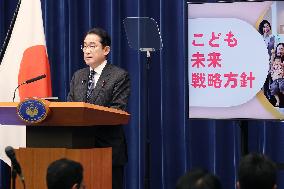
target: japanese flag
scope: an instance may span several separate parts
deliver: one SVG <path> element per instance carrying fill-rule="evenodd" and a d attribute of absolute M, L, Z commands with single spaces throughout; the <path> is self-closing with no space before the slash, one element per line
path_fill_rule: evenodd
<path fill-rule="evenodd" d="M 44 31 L 42 17 L 41 3 L 40 0 L 22 0 L 20 5 L 18 14 L 10 37 L 9 42 L 0 66 L 0 87 L 1 91 L 0 96 L 0 102 L 11 102 L 13 97 L 13 92 L 20 83 L 43 74 L 46 74 L 47 77 L 38 81 L 26 85 L 22 85 L 16 93 L 15 101 L 20 101 L 27 97 L 44 97 L 51 96 L 51 85 L 50 70 L 46 48 Z M 9 145 L 15 148 L 21 147 L 25 147 L 26 143 L 26 130 L 25 126 L 10 126 L 2 125 L 0 128 L 0 158 L 9 164 L 10 162 L 4 153 L 5 147 Z"/>

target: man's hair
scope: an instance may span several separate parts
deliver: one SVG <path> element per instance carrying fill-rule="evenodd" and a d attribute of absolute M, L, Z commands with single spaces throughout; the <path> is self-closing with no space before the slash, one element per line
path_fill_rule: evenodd
<path fill-rule="evenodd" d="M 83 176 L 83 168 L 81 164 L 77 162 L 65 158 L 61 159 L 60 159 L 53 162 L 48 166 L 46 178 L 48 189 L 71 189 L 74 184 L 78 184 L 78 189 L 82 182 Z"/>
<path fill-rule="evenodd" d="M 100 28 L 93 28 L 87 32 L 84 38 L 86 38 L 87 35 L 92 34 L 98 35 L 101 39 L 101 41 L 100 41 L 103 47 L 107 46 L 111 46 L 111 39 L 109 35 L 104 29 Z"/>
<path fill-rule="evenodd" d="M 265 156 L 261 154 L 251 153 L 253 154 L 246 155 L 240 162 L 238 173 L 240 189 L 273 189 L 273 187 L 276 183 L 276 173 L 277 169 L 276 166 L 273 161 L 272 161 Z"/>
<path fill-rule="evenodd" d="M 264 24 L 268 24 L 271 30 L 271 23 L 270 25 L 269 21 L 265 20 L 261 20 L 263 21 L 259 24 L 259 29 L 258 30 L 261 35 L 262 35 L 264 34 L 263 30 Z"/>
<path fill-rule="evenodd" d="M 220 180 L 214 175 L 202 169 L 195 169 L 197 170 L 193 170 L 187 173 L 181 177 L 179 179 L 176 186 L 176 189 L 221 189 L 222 187 Z"/>

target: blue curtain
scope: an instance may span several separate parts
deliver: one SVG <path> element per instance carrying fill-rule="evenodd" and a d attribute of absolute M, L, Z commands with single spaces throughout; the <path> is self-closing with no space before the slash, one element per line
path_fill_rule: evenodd
<path fill-rule="evenodd" d="M 131 94 L 128 111 L 132 114 L 129 124 L 124 127 L 127 135 L 129 160 L 126 166 L 125 189 L 144 188 L 146 121 L 146 112 L 147 106 L 145 78 L 148 74 L 149 105 L 150 167 L 150 188 L 165 189 L 173 189 L 179 176 L 194 167 L 202 167 L 217 174 L 221 179 L 224 188 L 235 188 L 235 183 L 237 179 L 237 166 L 241 156 L 240 141 L 240 121 L 234 120 L 188 120 L 188 111 L 187 48 L 185 21 L 187 12 L 185 0 L 161 0 L 157 1 L 147 0 L 58 0 L 54 1 L 48 0 L 42 0 L 42 7 L 48 53 L 52 74 L 53 96 L 58 96 L 61 101 L 65 101 L 69 88 L 69 83 L 73 74 L 76 70 L 85 66 L 80 48 L 85 32 L 91 28 L 97 26 L 104 28 L 112 35 L 112 50 L 109 61 L 129 71 L 131 78 Z M 138 17 L 153 17 L 160 27 L 163 44 L 163 50 L 152 53 L 151 69 L 146 74 L 146 55 L 130 48 L 128 44 L 123 25 L 123 19 L 127 17 Z M 249 140 L 249 151 L 263 152 L 277 162 L 284 162 L 283 140 L 284 130 L 281 122 L 273 121 L 250 120 L 245 122 L 248 124 Z M 2 44 L 9 26 L 17 0 L 0 0 L 0 43 Z M 0 189 L 8 187 L 6 178 L 9 173 L 1 162 L 1 170 Z M 278 188 L 284 186 L 283 172 L 279 171 L 279 179 Z"/>

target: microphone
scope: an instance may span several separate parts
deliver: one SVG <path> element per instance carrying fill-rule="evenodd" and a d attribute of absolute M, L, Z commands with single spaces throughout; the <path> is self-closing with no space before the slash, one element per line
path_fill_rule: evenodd
<path fill-rule="evenodd" d="M 42 79 L 46 77 L 46 75 L 44 74 L 42 75 L 41 75 L 31 79 L 25 81 L 23 84 L 28 84 Z M 21 85 L 22 85 L 22 84 L 21 83 Z"/>
<path fill-rule="evenodd" d="M 22 173 L 20 165 L 17 160 L 16 157 L 13 147 L 9 146 L 8 145 L 5 149 L 5 152 L 7 156 L 8 156 L 11 161 L 12 167 L 19 176 L 22 182 L 24 183 L 24 177 Z"/>
<path fill-rule="evenodd" d="M 13 102 L 14 102 L 16 90 L 22 85 L 27 84 L 40 80 L 47 77 L 46 76 L 45 74 L 38 76 L 34 78 L 26 80 L 26 81 L 18 85 L 14 91 L 13 96 Z"/>

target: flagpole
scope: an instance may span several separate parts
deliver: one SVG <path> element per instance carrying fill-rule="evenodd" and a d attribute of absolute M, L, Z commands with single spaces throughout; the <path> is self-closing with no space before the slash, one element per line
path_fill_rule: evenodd
<path fill-rule="evenodd" d="M 7 46 L 9 42 L 14 26 L 18 13 L 21 3 L 21 0 L 19 0 L 17 4 L 15 12 L 14 12 L 12 20 L 8 29 L 8 31 L 6 35 L 5 39 L 0 52 L 0 65 L 1 65 L 5 52 L 7 48 Z"/>

